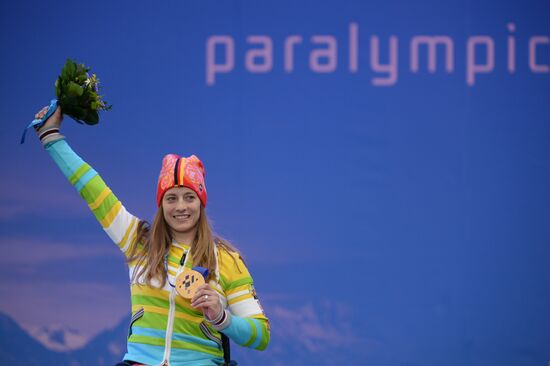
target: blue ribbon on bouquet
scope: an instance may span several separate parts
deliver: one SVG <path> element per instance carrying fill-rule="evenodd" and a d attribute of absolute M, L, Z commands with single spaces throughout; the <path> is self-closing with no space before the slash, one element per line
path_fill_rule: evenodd
<path fill-rule="evenodd" d="M 24 129 L 20 143 L 22 144 L 24 143 L 27 130 L 32 127 L 39 128 L 43 125 L 50 116 L 56 111 L 58 104 L 58 100 L 56 99 L 52 99 L 48 108 L 48 110 L 46 114 L 40 119 L 35 119 Z"/>

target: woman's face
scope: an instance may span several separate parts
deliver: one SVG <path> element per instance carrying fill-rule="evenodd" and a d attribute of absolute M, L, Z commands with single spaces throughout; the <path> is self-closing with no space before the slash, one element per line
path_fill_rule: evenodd
<path fill-rule="evenodd" d="M 162 205 L 165 221 L 172 230 L 173 238 L 180 242 L 191 242 L 195 235 L 197 223 L 200 217 L 200 208 L 201 204 L 200 200 L 194 191 L 185 187 L 173 187 L 164 194 L 162 201 Z"/>

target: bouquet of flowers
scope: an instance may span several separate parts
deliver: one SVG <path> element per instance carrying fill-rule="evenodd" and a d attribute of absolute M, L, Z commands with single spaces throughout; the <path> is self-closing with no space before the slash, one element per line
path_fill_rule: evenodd
<path fill-rule="evenodd" d="M 83 122 L 89 125 L 96 125 L 99 121 L 99 111 L 105 111 L 110 110 L 112 106 L 108 105 L 99 94 L 99 80 L 95 74 L 89 75 L 90 69 L 83 64 L 78 64 L 68 58 L 59 76 L 55 83 L 55 88 L 58 104 L 62 109 L 63 113 L 69 116 L 79 123 Z"/>
<path fill-rule="evenodd" d="M 72 118 L 79 123 L 85 123 L 89 125 L 96 125 L 99 121 L 99 112 L 110 110 L 112 106 L 107 104 L 99 93 L 99 80 L 95 74 L 89 74 L 90 69 L 83 64 L 80 64 L 68 58 L 60 74 L 55 83 L 55 90 L 57 98 L 51 101 L 48 111 L 45 116 L 40 119 L 35 119 L 28 125 L 23 134 L 21 141 L 23 144 L 27 129 L 31 127 L 40 128 L 45 122 L 55 111 L 58 105 L 61 107 L 63 113 Z"/>

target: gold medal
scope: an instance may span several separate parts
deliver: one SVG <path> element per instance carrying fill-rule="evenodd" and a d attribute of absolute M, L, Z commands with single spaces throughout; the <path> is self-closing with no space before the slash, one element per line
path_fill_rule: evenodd
<path fill-rule="evenodd" d="M 199 287 L 206 283 L 202 274 L 194 270 L 190 269 L 186 269 L 176 277 L 176 281 L 175 288 L 179 295 L 186 299 L 191 299 Z"/>

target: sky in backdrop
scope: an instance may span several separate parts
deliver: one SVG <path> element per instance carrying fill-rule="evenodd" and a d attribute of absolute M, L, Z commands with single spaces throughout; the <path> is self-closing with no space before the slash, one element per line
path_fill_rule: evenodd
<path fill-rule="evenodd" d="M 0 111 L 2 127 L 0 134 L 0 309 L 27 329 L 56 323 L 73 328 L 90 337 L 117 324 L 130 313 L 127 271 L 123 257 L 108 239 L 83 202 L 30 133 L 24 145 L 18 145 L 23 128 L 54 95 L 53 84 L 67 57 L 87 64 L 101 79 L 105 99 L 114 106 L 94 127 L 78 125 L 66 117 L 62 130 L 71 146 L 97 170 L 129 211 L 150 221 L 155 213 L 156 181 L 164 153 L 195 154 L 205 163 L 209 200 L 208 212 L 218 233 L 231 240 L 243 252 L 276 335 L 265 357 L 288 357 L 281 345 L 291 342 L 306 353 L 321 354 L 328 364 L 368 362 L 378 365 L 546 365 L 550 360 L 550 19 L 549 1 L 332 1 L 70 1 L 21 1 L 0 4 Z"/>

